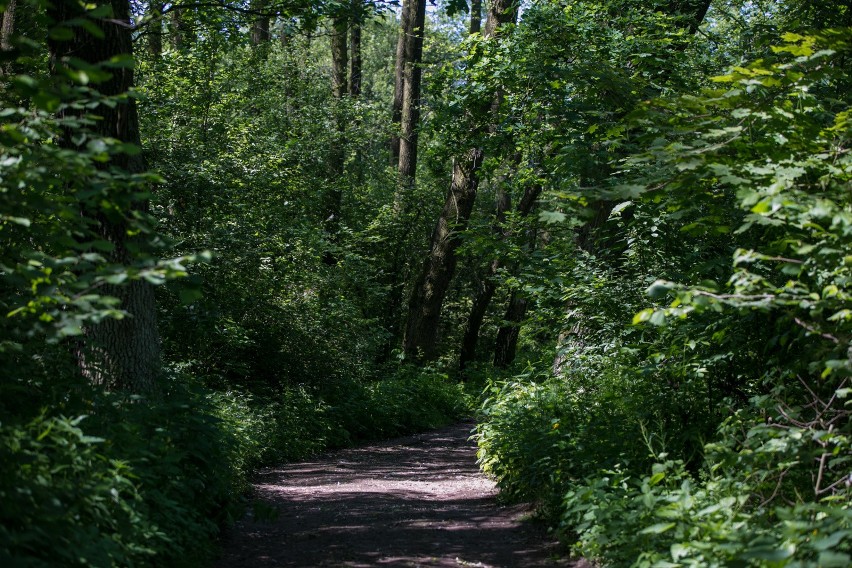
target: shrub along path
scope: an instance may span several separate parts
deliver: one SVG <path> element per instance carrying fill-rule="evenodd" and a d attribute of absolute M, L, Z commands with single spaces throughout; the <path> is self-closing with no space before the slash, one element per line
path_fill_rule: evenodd
<path fill-rule="evenodd" d="M 267 521 L 249 518 L 239 523 L 227 538 L 217 568 L 239 568 L 276 566 L 397 567 L 510 567 L 579 566 L 587 565 L 556 558 L 557 544 L 547 538 L 540 527 L 522 520 L 529 510 L 521 507 L 501 507 L 496 501 L 496 486 L 480 473 L 475 462 L 475 445 L 468 440 L 472 423 L 463 423 L 425 434 L 397 439 L 376 445 L 331 453 L 312 461 L 265 470 L 258 476 L 255 487 L 262 505 L 258 509 L 276 508 L 279 516 Z"/>

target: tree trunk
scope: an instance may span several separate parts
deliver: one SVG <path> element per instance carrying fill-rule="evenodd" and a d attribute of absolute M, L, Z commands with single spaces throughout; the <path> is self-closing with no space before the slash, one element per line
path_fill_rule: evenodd
<path fill-rule="evenodd" d="M 327 237 L 332 241 L 336 240 L 339 229 L 342 201 L 342 193 L 341 184 L 344 171 L 345 153 L 345 120 L 342 114 L 340 106 L 348 91 L 347 71 L 348 61 L 347 37 L 348 31 L 348 18 L 344 15 L 340 15 L 333 18 L 331 32 L 332 76 L 332 93 L 335 107 L 333 110 L 336 134 L 330 145 L 329 152 L 329 181 L 324 200 L 323 227 Z M 333 254 L 327 253 L 324 259 L 327 264 L 335 264 L 337 260 Z"/>
<path fill-rule="evenodd" d="M 473 148 L 454 160 L 452 180 L 443 208 L 432 234 L 430 249 L 409 301 L 408 316 L 403 343 L 403 350 L 406 357 L 412 360 L 430 360 L 436 358 L 440 316 L 444 299 L 456 267 L 456 251 L 460 243 L 459 233 L 466 228 L 474 204 L 479 182 L 478 172 L 483 160 L 483 151 L 479 148 Z M 512 0 L 493 0 L 485 29 L 485 38 L 496 37 L 501 26 L 514 22 L 517 14 L 517 4 Z"/>
<path fill-rule="evenodd" d="M 489 305 L 496 291 L 496 284 L 495 277 L 502 264 L 499 258 L 495 258 L 490 262 L 488 272 L 482 280 L 483 284 L 475 295 L 472 308 L 465 328 L 465 332 L 460 353 L 459 364 L 460 370 L 464 370 L 467 364 L 475 358 L 480 330 Z M 540 184 L 526 189 L 516 208 L 519 216 L 523 218 L 528 216 L 542 190 Z M 509 198 L 501 191 L 502 197 L 498 197 L 494 229 L 500 238 L 511 238 L 511 233 L 502 226 L 504 221 L 505 213 L 509 207 Z"/>
<path fill-rule="evenodd" d="M 479 288 L 474 297 L 472 307 L 466 325 L 459 357 L 459 370 L 464 370 L 469 362 L 475 359 L 480 330 L 486 313 L 496 290 L 496 283 L 495 278 L 500 266 L 499 261 L 495 259 L 490 263 L 488 272 L 482 280 Z"/>
<path fill-rule="evenodd" d="M 176 50 L 180 50 L 184 48 L 187 42 L 187 26 L 185 22 L 185 15 L 183 7 L 175 6 L 170 13 L 170 41 L 172 49 Z"/>
<path fill-rule="evenodd" d="M 265 0 L 253 0 L 250 4 L 251 9 L 256 12 L 252 24 L 250 37 L 252 46 L 260 46 L 266 43 L 270 37 L 270 16 L 263 14 L 267 8 Z"/>
<path fill-rule="evenodd" d="M 401 134 L 399 142 L 399 157 L 398 170 L 400 178 L 400 189 L 403 190 L 411 185 L 415 178 L 417 158 L 417 130 L 420 114 L 420 101 L 422 72 L 421 68 L 424 33 L 426 0 L 409 0 L 409 6 L 410 30 L 406 38 L 404 49 L 404 58 L 401 121 Z"/>
<path fill-rule="evenodd" d="M 526 315 L 528 304 L 528 299 L 516 290 L 512 291 L 504 320 L 504 324 L 499 328 L 495 344 L 494 365 L 500 368 L 506 368 L 515 360 L 517 344 L 522 323 Z"/>
<path fill-rule="evenodd" d="M 481 0 L 471 0 L 470 11 L 471 9 L 469 34 L 479 33 L 481 30 L 481 14 L 482 4 Z"/>
<path fill-rule="evenodd" d="M 149 53 L 155 58 L 161 57 L 163 47 L 163 25 L 162 16 L 163 4 L 159 2 L 152 2 L 149 8 L 149 19 L 147 23 L 148 47 Z"/>
<path fill-rule="evenodd" d="M 400 15 L 400 24 L 396 52 L 394 84 L 394 95 L 392 105 L 392 128 L 399 129 L 402 115 L 404 78 L 404 71 L 406 66 L 405 53 L 406 40 L 410 34 L 410 5 L 413 0 L 403 0 Z M 391 166 L 398 167 L 400 139 L 395 132 L 391 137 L 390 149 Z"/>
<path fill-rule="evenodd" d="M 442 211 L 432 234 L 430 253 L 425 261 L 419 278 L 415 285 L 409 304 L 408 318 L 402 347 L 407 358 L 414 360 L 433 360 L 437 354 L 439 320 L 443 301 L 455 270 L 457 260 L 455 252 L 460 243 L 459 234 L 466 226 L 472 210 L 479 181 L 478 173 L 483 157 L 482 149 L 476 148 L 455 161 L 450 189 Z"/>
<path fill-rule="evenodd" d="M 15 27 L 15 16 L 17 0 L 9 0 L 2 15 L 2 26 L 0 26 L 0 50 L 7 51 L 12 48 L 11 39 L 14 33 Z"/>
<path fill-rule="evenodd" d="M 712 0 L 670 0 L 666 5 L 667 11 L 672 14 L 683 16 L 685 26 L 689 34 L 695 34 L 703 21 L 710 6 Z"/>
<path fill-rule="evenodd" d="M 354 98 L 360 97 L 362 86 L 362 67 L 361 44 L 361 24 L 356 20 L 350 24 L 350 53 L 351 53 L 349 65 L 349 94 Z"/>
<path fill-rule="evenodd" d="M 4 12 L 0 17 L 0 51 L 8 51 L 12 49 L 12 38 L 15 32 L 15 20 L 17 0 L 9 0 Z M 0 77 L 5 76 L 9 76 L 13 74 L 13 63 L 10 61 L 0 65 Z"/>
<path fill-rule="evenodd" d="M 152 285 L 143 280 L 136 280 L 127 285 L 106 287 L 102 292 L 120 299 L 120 308 L 130 314 L 122 319 L 108 319 L 85 330 L 85 345 L 80 354 L 80 363 L 83 374 L 97 384 L 134 393 L 150 393 L 156 391 L 162 370 L 154 293 Z M 54 74 L 71 57 L 95 65 L 123 54 L 132 54 L 130 8 L 127 0 L 102 0 L 101 4 L 109 5 L 113 11 L 110 17 L 91 21 L 104 33 L 99 39 L 80 26 L 68 26 L 74 36 L 66 41 L 50 39 L 48 43 Z M 97 134 L 135 145 L 140 145 L 139 125 L 135 99 L 131 98 L 114 106 L 100 105 L 96 110 L 102 119 L 91 126 Z M 127 222 L 111 220 L 98 211 L 87 210 L 82 213 L 98 224 L 100 235 L 114 245 L 110 261 L 121 264 L 129 265 L 133 258 Z M 112 79 L 92 87 L 105 96 L 115 96 L 127 92 L 133 85 L 133 66 L 111 68 Z M 55 0 L 47 9 L 48 18 L 57 23 L 86 17 L 83 6 L 72 0 Z M 113 158 L 110 165 L 132 174 L 146 171 L 144 159 L 140 153 L 135 155 L 121 155 Z M 144 212 L 148 206 L 147 201 L 134 200 L 131 208 Z M 65 138 L 62 143 L 73 146 L 73 142 Z"/>

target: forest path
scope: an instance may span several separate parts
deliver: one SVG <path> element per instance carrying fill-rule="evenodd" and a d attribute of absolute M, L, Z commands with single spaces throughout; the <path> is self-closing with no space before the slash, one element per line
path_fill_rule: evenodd
<path fill-rule="evenodd" d="M 558 547 L 539 527 L 521 520 L 529 511 L 522 507 L 501 507 L 497 502 L 495 485 L 478 471 L 474 443 L 468 440 L 473 423 L 462 423 L 424 434 L 401 438 L 374 445 L 328 453 L 312 461 L 263 470 L 254 484 L 261 502 L 278 510 L 278 517 L 272 521 L 242 520 L 228 536 L 216 568 L 256 568 L 283 566 L 316 567 L 474 567 L 491 568 L 569 566 L 579 568 L 588 564 L 555 557 Z"/>

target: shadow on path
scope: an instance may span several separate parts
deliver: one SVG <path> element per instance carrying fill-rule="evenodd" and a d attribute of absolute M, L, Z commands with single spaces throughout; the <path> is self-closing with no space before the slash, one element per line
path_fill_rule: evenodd
<path fill-rule="evenodd" d="M 557 544 L 547 539 L 541 528 L 521 521 L 527 510 L 522 507 L 501 507 L 496 501 L 495 485 L 480 473 L 475 461 L 475 445 L 468 440 L 472 424 L 463 423 L 430 433 L 394 440 L 376 445 L 330 453 L 315 460 L 261 471 L 254 484 L 262 503 L 279 511 L 276 519 L 264 522 L 248 518 L 238 524 L 225 542 L 223 553 L 215 568 L 237 568 L 287 566 L 313 567 L 332 566 L 355 568 L 375 566 L 396 567 L 453 567 L 464 566 L 490 568 L 563 566 L 581 567 L 589 564 L 557 558 Z"/>

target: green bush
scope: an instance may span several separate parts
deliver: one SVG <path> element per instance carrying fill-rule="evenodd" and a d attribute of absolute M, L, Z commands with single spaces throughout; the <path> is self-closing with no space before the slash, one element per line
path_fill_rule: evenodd
<path fill-rule="evenodd" d="M 85 434 L 81 428 L 85 417 L 67 418 L 41 415 L 23 425 L 4 424 L 0 425 L 0 513 L 0 564 L 5 566 L 131 566 L 146 563 L 169 538 L 139 510 L 145 506 L 128 463 L 106 456 L 104 439 Z"/>
<path fill-rule="evenodd" d="M 212 544 L 221 527 L 238 516 L 250 476 L 255 467 L 308 457 L 323 450 L 440 426 L 469 413 L 470 408 L 459 386 L 443 376 L 406 373 L 380 382 L 332 381 L 323 388 L 288 387 L 273 395 L 258 396 L 234 391 L 217 392 L 191 386 L 190 377 L 173 377 L 161 398 L 155 401 L 98 393 L 80 385 L 69 388 L 62 407 L 81 412 L 75 419 L 42 413 L 28 421 L 7 421 L 0 423 L 0 566 L 175 566 L 202 565 L 212 556 Z"/>

